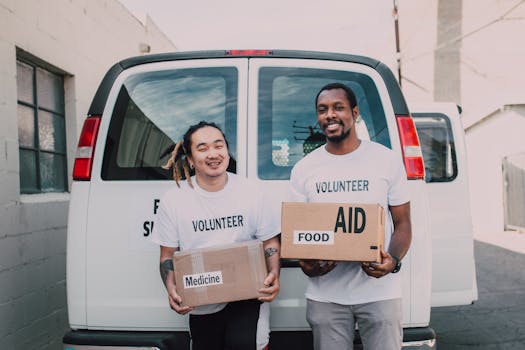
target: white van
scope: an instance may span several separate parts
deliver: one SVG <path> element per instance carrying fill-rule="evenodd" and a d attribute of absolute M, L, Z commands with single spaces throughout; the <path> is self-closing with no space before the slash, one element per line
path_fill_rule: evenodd
<path fill-rule="evenodd" d="M 410 181 L 413 240 L 401 272 L 403 282 L 404 346 L 408 349 L 435 349 L 435 333 L 429 325 L 431 305 L 451 305 L 468 304 L 477 298 L 469 207 L 468 201 L 457 201 L 456 196 L 465 194 L 468 188 L 462 130 L 458 129 L 457 111 L 453 118 L 425 115 L 412 119 L 400 88 L 391 71 L 382 63 L 367 57 L 330 53 L 274 50 L 230 50 L 174 53 L 135 57 L 117 63 L 108 72 L 95 95 L 81 134 L 75 163 L 69 215 L 67 255 L 67 289 L 70 330 L 63 338 L 64 349 L 94 349 L 107 345 L 117 349 L 190 349 L 187 316 L 179 316 L 168 307 L 166 292 L 158 272 L 158 246 L 151 243 L 148 237 L 154 229 L 159 198 L 173 183 L 169 173 L 162 168 L 172 148 L 189 126 L 203 120 L 215 122 L 222 127 L 229 142 L 237 174 L 257 181 L 279 200 L 286 190 L 291 168 L 305 154 L 324 143 L 324 139 L 317 126 L 314 99 L 320 87 L 330 82 L 343 82 L 355 91 L 360 109 L 360 135 L 391 148 L 403 159 Z M 270 349 L 312 349 L 312 336 L 305 318 L 305 277 L 295 261 L 282 260 L 281 293 L 271 305 L 271 328 Z M 415 125 L 424 129 L 423 146 L 430 145 L 432 152 L 440 147 L 448 150 L 443 173 L 428 167 L 425 183 L 425 167 Z M 450 139 L 434 138 L 434 134 L 442 135 L 441 127 Z M 434 148 L 434 141 L 443 144 Z"/>
<path fill-rule="evenodd" d="M 425 177 L 431 211 L 430 217 L 432 237 L 432 291 L 431 306 L 443 306 L 468 304 L 477 299 L 477 287 L 473 254 L 473 237 L 469 196 L 468 167 L 463 125 L 460 118 L 461 108 L 452 103 L 410 104 L 411 113 L 417 129 L 425 164 Z"/>

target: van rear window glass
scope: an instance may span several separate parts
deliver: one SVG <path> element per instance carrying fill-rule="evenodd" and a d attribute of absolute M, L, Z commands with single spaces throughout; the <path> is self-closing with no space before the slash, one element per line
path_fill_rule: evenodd
<path fill-rule="evenodd" d="M 265 180 L 278 179 L 289 179 L 291 169 L 296 162 L 311 151 L 325 143 L 325 138 L 318 126 L 315 105 L 315 98 L 320 88 L 329 83 L 338 82 L 345 84 L 351 88 L 355 93 L 360 111 L 360 116 L 357 123 L 357 131 L 360 138 L 372 140 L 391 148 L 384 109 L 375 83 L 369 76 L 365 74 L 347 71 L 299 68 L 264 67 L 260 69 L 258 104 L 259 108 L 258 127 L 258 177 Z"/>
<path fill-rule="evenodd" d="M 412 115 L 415 123 L 419 138 L 424 160 L 425 170 L 425 180 L 427 183 L 436 182 L 448 182 L 454 180 L 457 175 L 457 165 L 454 141 L 449 118 L 445 115 L 440 113 L 413 113 Z"/>
<path fill-rule="evenodd" d="M 218 67 L 214 68 L 198 68 L 169 70 L 141 73 L 128 77 L 120 89 L 113 111 L 104 152 L 102 175 L 103 180 L 140 180 L 171 179 L 169 172 L 161 168 L 167 161 L 175 143 L 181 140 L 188 127 L 203 120 L 215 123 L 222 128 L 228 140 L 230 153 L 234 159 L 236 155 L 237 94 L 237 69 L 233 67 Z"/>

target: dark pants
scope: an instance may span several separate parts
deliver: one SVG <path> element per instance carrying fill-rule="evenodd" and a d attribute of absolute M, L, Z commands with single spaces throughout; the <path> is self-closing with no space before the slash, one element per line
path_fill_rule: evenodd
<path fill-rule="evenodd" d="M 224 309 L 216 313 L 203 315 L 190 315 L 189 322 L 193 350 L 241 350 L 256 349 L 256 343 L 257 325 L 259 317 L 260 302 L 254 299 L 234 302 L 230 302 Z"/>

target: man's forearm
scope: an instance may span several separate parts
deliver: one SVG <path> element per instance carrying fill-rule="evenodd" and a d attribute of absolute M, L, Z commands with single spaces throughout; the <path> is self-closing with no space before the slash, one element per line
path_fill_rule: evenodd
<path fill-rule="evenodd" d="M 410 215 L 410 203 L 397 206 L 391 206 L 390 209 L 392 216 L 394 228 L 394 231 L 392 235 L 390 244 L 387 251 L 392 255 L 400 259 L 404 257 L 410 246 L 412 237 L 412 233 Z"/>
<path fill-rule="evenodd" d="M 280 269 L 280 243 L 278 237 L 275 237 L 263 242 L 263 247 L 267 266 L 268 272 L 274 273 L 276 277 L 279 277 Z"/>
<path fill-rule="evenodd" d="M 391 241 L 388 250 L 389 254 L 393 255 L 400 259 L 402 259 L 406 254 L 410 246 L 411 240 L 411 235 L 410 231 L 399 230 L 392 235 Z"/>
<path fill-rule="evenodd" d="M 168 278 L 173 279 L 172 275 L 173 275 L 174 271 L 173 260 L 171 259 L 167 259 L 160 262 L 160 263 L 159 267 L 161 279 L 166 287 L 168 286 Z"/>

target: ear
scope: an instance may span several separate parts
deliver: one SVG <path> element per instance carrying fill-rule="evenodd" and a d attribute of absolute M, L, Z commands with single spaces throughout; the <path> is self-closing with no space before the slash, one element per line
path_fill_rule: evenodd
<path fill-rule="evenodd" d="M 189 157 L 187 154 L 186 158 L 191 169 L 195 168 L 194 167 L 194 164 L 192 159 L 190 155 Z"/>
<path fill-rule="evenodd" d="M 354 120 L 358 120 L 356 119 L 358 118 L 360 113 L 359 111 L 359 108 L 360 107 L 356 106 L 352 108 L 352 114 L 354 118 Z"/>

